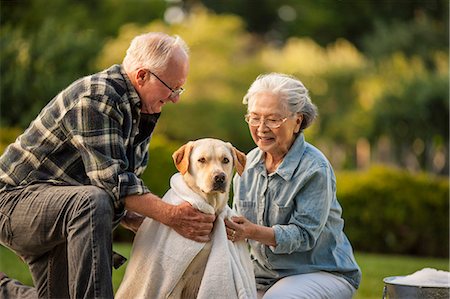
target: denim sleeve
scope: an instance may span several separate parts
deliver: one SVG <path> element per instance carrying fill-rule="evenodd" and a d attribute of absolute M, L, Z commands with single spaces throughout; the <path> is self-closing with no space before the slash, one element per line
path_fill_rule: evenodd
<path fill-rule="evenodd" d="M 333 194 L 332 173 L 329 167 L 323 166 L 312 172 L 306 179 L 303 186 L 298 192 L 295 197 L 296 203 L 288 224 L 284 225 L 276 225 L 272 226 L 275 233 L 276 247 L 270 247 L 274 254 L 288 254 L 294 252 L 301 252 L 311 250 L 316 244 L 317 240 L 323 229 L 327 220 L 330 210 Z"/>
<path fill-rule="evenodd" d="M 149 192 L 141 179 L 137 177 L 135 173 L 128 171 L 129 163 L 124 143 L 125 135 L 124 130 L 128 130 L 124 125 L 124 112 L 119 110 L 116 106 L 106 104 L 113 101 L 102 101 L 84 97 L 68 112 L 63 123 L 70 136 L 72 145 L 77 148 L 81 156 L 86 173 L 90 180 L 90 183 L 103 189 L 112 197 L 116 213 L 122 213 L 124 206 L 124 197 L 133 194 L 141 194 Z"/>

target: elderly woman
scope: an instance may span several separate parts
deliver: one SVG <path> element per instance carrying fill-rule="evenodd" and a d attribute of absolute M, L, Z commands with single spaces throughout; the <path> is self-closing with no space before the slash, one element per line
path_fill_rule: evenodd
<path fill-rule="evenodd" d="M 308 91 L 298 79 L 284 74 L 271 73 L 259 76 L 249 89 L 242 102 L 248 105 L 248 113 L 245 118 L 257 148 L 253 149 L 247 156 L 247 165 L 243 174 L 234 178 L 234 205 L 241 216 L 226 221 L 228 238 L 233 241 L 248 239 L 251 250 L 259 297 L 268 298 L 351 298 L 360 284 L 361 272 L 354 258 L 351 245 L 343 231 L 344 222 L 341 217 L 342 209 L 336 198 L 336 182 L 332 167 L 324 155 L 316 148 L 305 141 L 303 130 L 310 126 L 317 114 L 317 109 L 308 96 Z"/>

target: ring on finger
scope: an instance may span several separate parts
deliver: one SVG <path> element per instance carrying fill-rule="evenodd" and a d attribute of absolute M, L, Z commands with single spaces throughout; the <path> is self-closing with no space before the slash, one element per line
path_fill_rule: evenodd
<path fill-rule="evenodd" d="M 231 239 L 231 241 L 234 241 L 235 240 L 235 236 L 236 232 L 234 229 L 232 232 Z"/>

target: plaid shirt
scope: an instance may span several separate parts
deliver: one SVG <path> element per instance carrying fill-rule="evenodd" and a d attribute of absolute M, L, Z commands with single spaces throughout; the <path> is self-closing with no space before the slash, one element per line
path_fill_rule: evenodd
<path fill-rule="evenodd" d="M 0 158 L 0 191 L 13 189 L 36 183 L 47 183 L 59 185 L 72 185 L 76 186 L 89 185 L 98 186 L 111 195 L 116 212 L 116 219 L 123 214 L 124 204 L 124 197 L 134 194 L 142 194 L 150 192 L 139 177 L 143 172 L 148 162 L 148 146 L 152 132 L 147 132 L 146 137 L 136 142 L 135 137 L 139 134 L 140 110 L 140 99 L 124 70 L 120 65 L 114 65 L 108 69 L 96 74 L 79 79 L 60 93 L 44 108 L 26 131 L 12 144 L 8 147 Z M 159 114 L 149 116 L 152 122 L 151 131 L 158 120 Z"/>

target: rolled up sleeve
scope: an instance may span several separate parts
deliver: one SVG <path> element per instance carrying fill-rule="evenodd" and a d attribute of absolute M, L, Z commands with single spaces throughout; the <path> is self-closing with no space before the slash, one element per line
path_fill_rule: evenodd
<path fill-rule="evenodd" d="M 118 203 L 118 208 L 122 208 L 124 204 L 123 199 L 130 195 L 140 195 L 151 192 L 145 185 L 144 182 L 133 173 L 126 172 L 118 175 L 118 185 L 113 188 L 114 197 Z"/>

